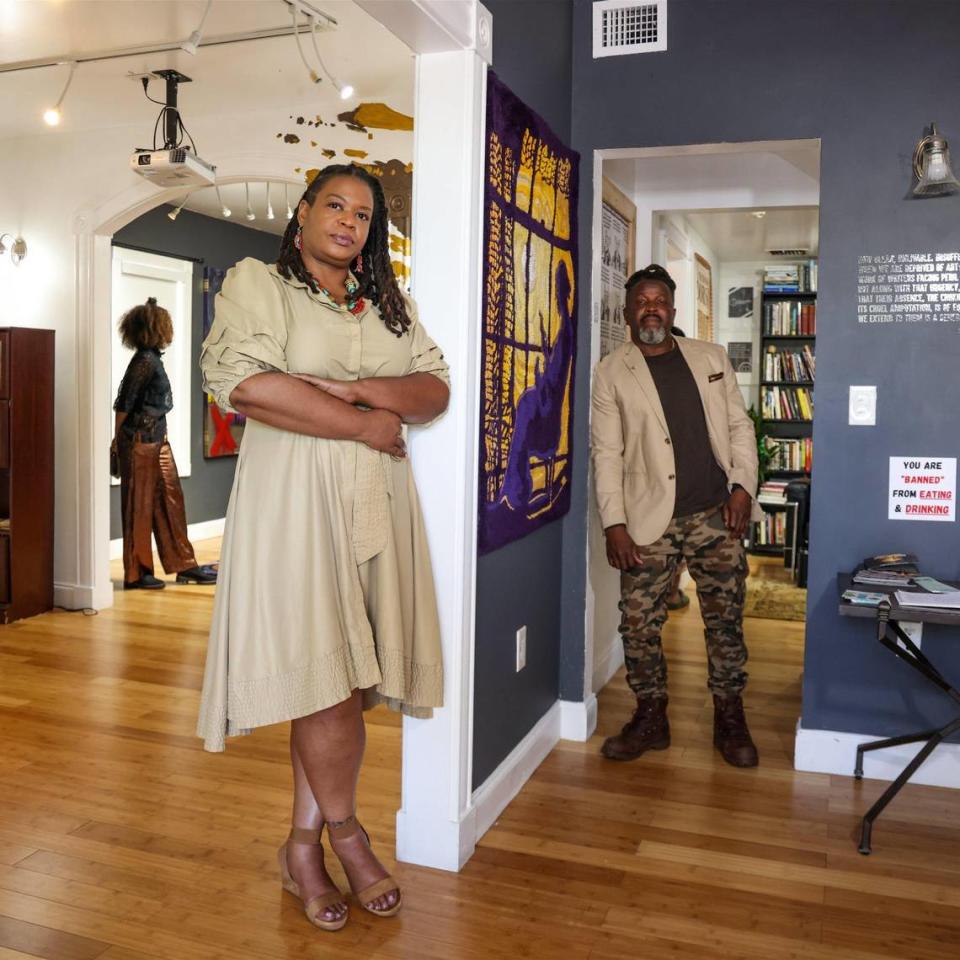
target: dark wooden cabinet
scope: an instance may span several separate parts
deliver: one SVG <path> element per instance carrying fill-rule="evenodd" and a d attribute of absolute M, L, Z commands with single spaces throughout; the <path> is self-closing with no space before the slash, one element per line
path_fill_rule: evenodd
<path fill-rule="evenodd" d="M 54 331 L 23 328 L 0 328 L 0 623 L 7 623 L 53 609 L 54 484 Z"/>

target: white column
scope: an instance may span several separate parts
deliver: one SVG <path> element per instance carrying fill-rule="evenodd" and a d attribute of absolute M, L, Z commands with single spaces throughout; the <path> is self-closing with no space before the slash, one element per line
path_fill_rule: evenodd
<path fill-rule="evenodd" d="M 448 870 L 458 871 L 472 854 L 476 839 L 475 815 L 471 803 L 472 722 L 478 447 L 482 209 L 486 66 L 474 51 L 420 54 L 416 80 L 413 237 L 413 283 L 421 319 L 450 364 L 453 384 L 449 409 L 442 420 L 428 429 L 413 432 L 410 445 L 412 464 L 424 510 L 437 590 L 445 667 L 445 704 L 430 721 L 403 719 L 403 805 L 397 816 L 397 855 L 400 860 Z"/>

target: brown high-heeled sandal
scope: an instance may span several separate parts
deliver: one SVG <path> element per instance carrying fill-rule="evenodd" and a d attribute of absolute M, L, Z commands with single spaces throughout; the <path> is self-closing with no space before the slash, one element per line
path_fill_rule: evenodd
<path fill-rule="evenodd" d="M 321 845 L 322 826 L 319 830 L 292 827 L 287 841 L 278 849 L 278 858 L 283 889 L 301 900 L 306 915 L 312 924 L 325 931 L 335 932 L 343 928 L 348 919 L 349 907 L 341 918 L 332 920 L 324 919 L 323 914 L 329 908 L 337 904 L 346 904 L 345 896 L 337 889 L 314 897 L 304 903 L 298 883 L 291 876 L 287 862 L 286 850 L 288 842 L 313 845 Z M 321 858 L 324 851 L 321 846 Z"/>
<path fill-rule="evenodd" d="M 347 873 L 351 889 L 363 908 L 375 915 L 386 918 L 396 915 L 402 906 L 402 896 L 397 881 L 389 874 L 384 878 L 371 884 L 363 889 L 357 891 Z M 370 836 L 353 814 L 345 820 L 338 823 L 327 822 L 328 831 L 331 842 L 352 837 L 359 833 L 363 834 L 369 847 L 370 843 Z M 394 891 L 397 893 L 397 901 L 393 906 L 383 911 L 370 905 L 377 898 Z"/>

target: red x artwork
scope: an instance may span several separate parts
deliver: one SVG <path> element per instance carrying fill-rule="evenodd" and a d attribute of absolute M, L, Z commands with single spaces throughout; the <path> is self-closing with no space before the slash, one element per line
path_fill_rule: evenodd
<path fill-rule="evenodd" d="M 209 456 L 220 456 L 232 454 L 236 451 L 237 445 L 230 431 L 230 427 L 234 422 L 236 416 L 232 413 L 223 414 L 215 403 L 209 403 L 210 412 L 215 431 L 215 435 L 210 445 Z"/>

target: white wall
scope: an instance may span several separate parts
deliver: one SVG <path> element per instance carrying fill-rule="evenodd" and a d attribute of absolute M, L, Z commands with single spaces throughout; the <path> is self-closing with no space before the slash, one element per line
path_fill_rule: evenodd
<path fill-rule="evenodd" d="M 80 418 L 84 415 L 77 401 L 77 364 L 85 361 L 76 334 L 78 318 L 77 275 L 82 268 L 76 221 L 115 199 L 143 188 L 143 181 L 126 166 L 134 147 L 148 141 L 151 124 L 145 117 L 143 124 L 72 133 L 65 129 L 0 143 L 0 230 L 25 236 L 29 255 L 17 269 L 7 261 L 0 263 L 0 324 L 54 329 L 56 333 L 56 487 L 55 582 L 68 591 L 82 583 L 78 541 L 82 505 L 78 500 Z M 261 176 L 303 182 L 303 170 L 329 162 L 307 144 L 289 145 L 276 138 L 277 129 L 286 129 L 291 108 L 278 93 L 278 108 L 272 111 L 201 118 L 190 123 L 202 157 L 216 164 L 224 157 L 232 158 L 231 169 L 250 177 Z M 371 160 L 412 159 L 413 135 L 408 132 L 377 131 L 369 146 Z M 324 134 L 324 146 L 335 146 L 340 135 L 348 147 L 357 145 L 342 125 Z M 98 385 L 98 406 L 109 407 L 110 382 Z M 86 223 L 84 229 L 97 229 L 97 224 Z"/>

